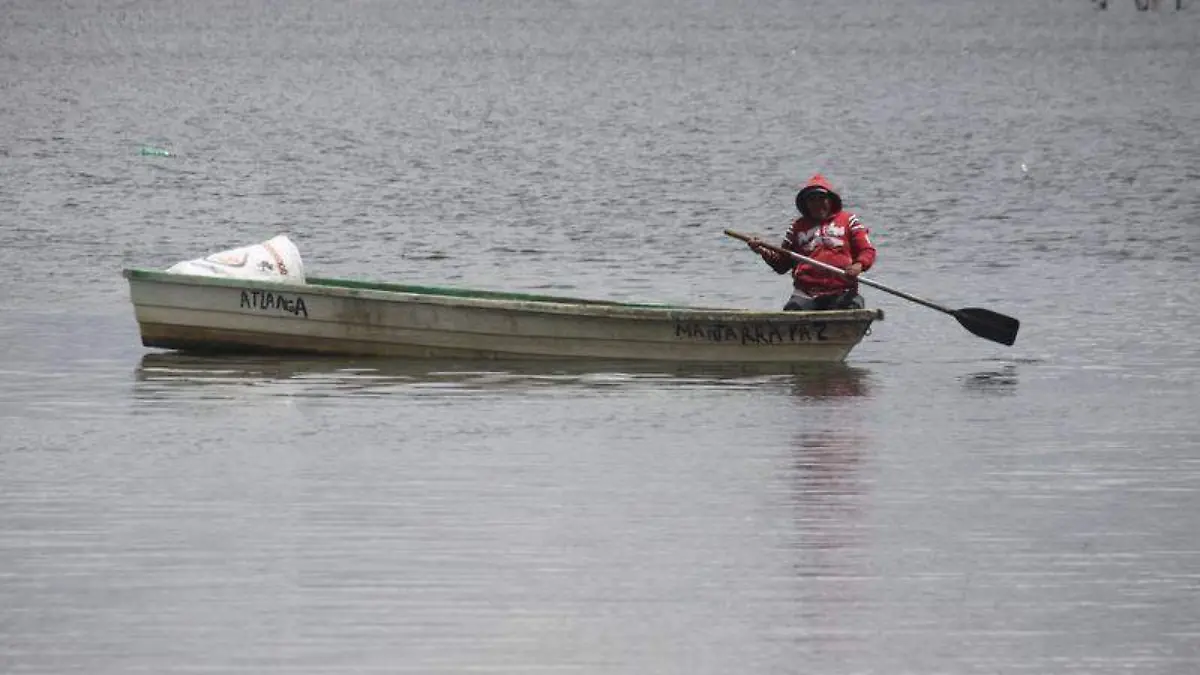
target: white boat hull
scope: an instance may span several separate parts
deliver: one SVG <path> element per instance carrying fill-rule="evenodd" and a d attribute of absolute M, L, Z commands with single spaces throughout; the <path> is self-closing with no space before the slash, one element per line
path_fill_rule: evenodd
<path fill-rule="evenodd" d="M 536 296 L 423 288 L 317 279 L 306 285 L 189 276 L 144 270 L 126 270 L 143 346 L 193 351 L 271 352 L 428 358 L 656 361 L 713 364 L 841 362 L 882 314 L 877 310 L 817 312 L 764 312 L 626 304 L 567 299 L 544 300 Z"/>

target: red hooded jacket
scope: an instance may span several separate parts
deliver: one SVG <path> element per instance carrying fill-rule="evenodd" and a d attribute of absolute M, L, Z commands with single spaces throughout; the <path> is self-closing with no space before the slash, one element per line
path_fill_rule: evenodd
<path fill-rule="evenodd" d="M 869 231 L 853 213 L 842 210 L 842 200 L 822 174 L 815 174 L 797 194 L 796 203 L 801 215 L 790 226 L 781 247 L 842 269 L 857 261 L 864 271 L 870 269 L 876 258 L 876 251 L 868 237 Z M 796 289 L 812 297 L 857 289 L 857 282 L 789 257 L 778 256 L 776 260 L 767 260 L 773 269 L 781 274 L 791 271 Z M 823 191 L 831 198 L 832 214 L 823 221 L 817 221 L 807 214 L 803 206 L 804 199 L 811 191 Z"/>

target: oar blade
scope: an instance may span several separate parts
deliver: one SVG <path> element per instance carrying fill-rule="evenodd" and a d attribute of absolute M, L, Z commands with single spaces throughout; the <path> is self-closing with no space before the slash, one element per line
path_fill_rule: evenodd
<path fill-rule="evenodd" d="M 1017 319 L 982 308 L 964 308 L 953 311 L 953 315 L 963 327 L 977 336 L 1008 346 L 1014 345 L 1020 325 Z"/>

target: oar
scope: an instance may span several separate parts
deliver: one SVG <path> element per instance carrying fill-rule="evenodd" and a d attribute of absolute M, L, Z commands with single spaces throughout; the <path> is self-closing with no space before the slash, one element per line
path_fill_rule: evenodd
<path fill-rule="evenodd" d="M 1010 346 L 1015 343 L 1020 324 L 1017 319 L 987 309 L 971 307 L 959 309 L 951 309 L 932 302 L 890 287 L 862 276 L 852 277 L 862 283 L 905 299 L 953 316 L 965 329 L 978 336 L 1002 344 Z M 844 271 L 834 266 L 818 261 L 795 252 L 780 248 L 760 241 L 761 247 L 851 279 Z M 726 228 L 724 234 L 748 243 L 754 238 Z"/>

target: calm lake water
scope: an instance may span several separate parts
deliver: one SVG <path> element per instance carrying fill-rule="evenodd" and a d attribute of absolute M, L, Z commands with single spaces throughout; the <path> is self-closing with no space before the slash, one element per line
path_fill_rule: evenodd
<path fill-rule="evenodd" d="M 1200 667 L 1200 342 L 1195 301 L 1200 295 L 1200 5 L 1137 13 L 1132 2 L 958 0 L 373 2 L 0 1 L 0 673 L 873 673 L 1196 673 Z M 785 375 L 488 364 L 188 357 L 141 348 L 121 268 L 159 267 L 287 232 L 300 247 L 308 274 L 650 301 L 774 309 L 787 299 L 788 286 L 722 228 L 780 236 L 792 214 L 794 189 L 816 170 L 826 173 L 868 225 L 881 254 L 872 278 L 953 307 L 983 306 L 1023 320 L 1012 349 L 972 337 L 949 317 L 876 291 L 864 295 L 888 314 L 844 365 Z"/>

